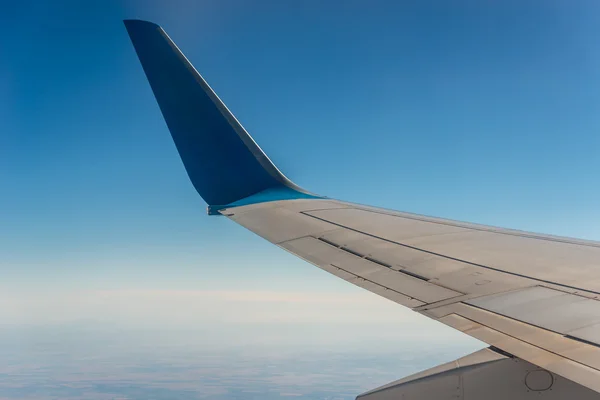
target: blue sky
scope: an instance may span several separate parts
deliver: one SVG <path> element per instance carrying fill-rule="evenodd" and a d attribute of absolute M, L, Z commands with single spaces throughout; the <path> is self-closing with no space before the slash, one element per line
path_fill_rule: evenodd
<path fill-rule="evenodd" d="M 594 239 L 600 239 L 597 174 L 600 169 L 600 56 L 597 2 L 504 1 L 500 2 L 457 1 L 367 2 L 220 1 L 210 2 L 81 2 L 4 3 L 0 23 L 0 143 L 0 266 L 4 304 L 20 304 L 11 314 L 15 323 L 91 318 L 103 322 L 124 304 L 133 304 L 124 320 L 144 312 L 151 319 L 147 304 L 162 304 L 180 307 L 209 292 L 216 296 L 203 302 L 217 301 L 230 292 L 262 299 L 272 307 L 290 292 L 299 298 L 337 294 L 349 299 L 324 310 L 316 304 L 295 312 L 307 323 L 322 324 L 324 314 L 350 313 L 357 301 L 365 300 L 364 316 L 390 305 L 332 277 L 278 249 L 223 218 L 206 216 L 203 200 L 193 191 L 121 21 L 125 18 L 139 18 L 159 22 L 280 169 L 296 183 L 316 193 L 360 203 L 475 222 Z M 397 318 L 414 318 L 400 307 L 394 308 Z M 73 307 L 85 299 L 102 306 Z M 193 296 L 187 300 L 173 300 L 173 293 Z M 153 293 L 153 303 L 143 300 Z"/>

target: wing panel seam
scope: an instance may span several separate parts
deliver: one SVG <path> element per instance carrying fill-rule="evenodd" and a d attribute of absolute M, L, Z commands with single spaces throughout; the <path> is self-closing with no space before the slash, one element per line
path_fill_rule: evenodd
<path fill-rule="evenodd" d="M 445 321 L 441 320 L 447 316 L 454 315 L 458 316 L 478 325 L 494 331 L 505 336 L 518 341 L 534 347 L 540 350 L 545 351 L 554 355 L 573 362 L 590 368 L 596 371 L 600 372 L 599 368 L 577 360 L 567 356 L 561 354 L 549 349 L 541 347 L 529 341 L 510 334 L 498 329 L 485 324 L 473 319 L 460 314 L 460 310 L 449 314 L 439 319 L 441 323 Z M 535 326 L 536 325 L 526 324 L 533 326 L 537 328 L 565 338 L 565 336 L 549 330 Z M 466 331 L 461 331 L 474 337 L 477 336 L 472 335 Z M 497 313 L 496 315 L 503 317 L 505 317 Z M 516 320 L 514 321 L 525 323 L 521 321 Z M 517 354 L 518 358 L 520 356 Z"/>
<path fill-rule="evenodd" d="M 312 236 L 313 238 L 318 240 L 326 244 L 339 250 L 344 251 L 354 256 L 373 263 L 389 269 L 396 272 L 421 280 L 429 283 L 430 279 L 415 273 L 409 271 L 403 270 L 399 270 L 392 268 L 392 266 L 386 263 L 380 261 L 372 257 L 364 255 L 358 252 L 349 249 L 335 243 L 327 239 L 320 237 L 316 237 Z M 466 294 L 457 290 L 446 287 L 436 283 L 437 284 L 431 284 L 438 287 L 454 291 L 454 292 L 461 293 L 462 296 Z"/>
<path fill-rule="evenodd" d="M 592 241 L 577 241 L 578 239 L 573 238 L 547 237 L 542 234 L 529 233 L 525 231 L 519 232 L 520 231 L 508 232 L 502 230 L 509 230 L 511 229 L 489 226 L 478 226 L 475 224 L 459 221 L 444 220 L 439 220 L 435 217 L 427 216 L 412 215 L 408 213 L 401 213 L 405 215 L 395 215 L 383 211 L 368 209 L 366 208 L 354 207 L 354 209 L 384 215 L 432 223 L 459 228 L 464 228 L 484 232 L 488 232 L 511 236 L 521 237 L 561 243 L 591 247 L 600 248 L 600 243 Z M 310 212 L 314 210 L 306 210 L 306 212 Z M 318 211 L 326 211 L 324 210 L 315 210 Z"/>
<path fill-rule="evenodd" d="M 530 279 L 536 281 L 554 285 L 584 292 L 592 293 L 600 295 L 600 292 L 585 289 L 555 282 L 537 278 L 535 278 L 525 275 L 507 271 L 493 267 L 488 266 L 445 255 L 440 253 L 434 252 L 398 242 L 379 236 L 362 231 L 319 217 L 307 213 L 303 211 L 300 212 L 303 214 L 321 221 L 329 223 L 348 230 L 363 234 L 367 236 L 408 248 L 447 259 L 460 262 L 467 264 L 502 273 L 522 278 Z"/>

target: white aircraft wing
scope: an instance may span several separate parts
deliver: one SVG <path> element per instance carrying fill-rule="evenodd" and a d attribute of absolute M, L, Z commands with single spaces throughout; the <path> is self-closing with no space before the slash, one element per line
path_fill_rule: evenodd
<path fill-rule="evenodd" d="M 515 356 L 594 390 L 600 392 L 600 304 L 596 290 L 600 255 L 600 244 L 488 227 L 373 208 L 332 200 L 309 200 L 276 201 L 223 209 L 221 213 L 282 248 L 347 281 L 417 311 Z"/>
<path fill-rule="evenodd" d="M 161 28 L 149 22 L 128 20 L 126 26 L 192 183 L 209 205 L 209 214 L 225 216 L 285 250 L 338 277 L 488 343 L 491 347 L 445 366 L 410 377 L 359 396 L 364 399 L 525 398 L 532 394 L 553 398 L 568 396 L 585 399 L 600 399 L 600 243 L 485 226 L 375 208 L 331 199 L 308 192 L 295 185 L 277 169 Z"/>

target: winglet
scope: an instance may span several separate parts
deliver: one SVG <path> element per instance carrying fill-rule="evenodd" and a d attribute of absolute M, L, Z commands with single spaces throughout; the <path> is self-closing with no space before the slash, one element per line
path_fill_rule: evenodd
<path fill-rule="evenodd" d="M 192 184 L 209 206 L 209 215 L 228 205 L 242 203 L 246 198 L 273 199 L 316 197 L 296 185 L 283 175 L 260 148 L 160 26 L 150 22 L 139 20 L 124 20 L 125 25 Z M 267 193 L 267 197 L 256 194 Z"/>

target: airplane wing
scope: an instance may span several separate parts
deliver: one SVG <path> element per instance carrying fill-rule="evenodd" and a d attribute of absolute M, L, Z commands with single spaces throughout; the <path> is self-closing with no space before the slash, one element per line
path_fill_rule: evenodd
<path fill-rule="evenodd" d="M 525 398 L 533 394 L 554 398 L 600 399 L 600 243 L 492 227 L 358 205 L 313 194 L 295 185 L 278 170 L 163 30 L 153 23 L 127 19 L 126 27 L 192 184 L 207 203 L 209 214 L 223 215 L 283 249 L 334 275 L 487 343 L 490 347 L 459 360 L 390 384 L 359 396 L 364 399 L 466 399 Z"/>

